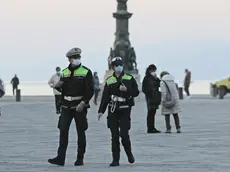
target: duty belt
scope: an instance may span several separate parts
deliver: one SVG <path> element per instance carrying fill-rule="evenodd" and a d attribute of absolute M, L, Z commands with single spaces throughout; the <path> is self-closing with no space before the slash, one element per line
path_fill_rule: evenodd
<path fill-rule="evenodd" d="M 111 100 L 117 102 L 125 102 L 127 100 L 124 98 L 113 95 L 111 95 Z"/>
<path fill-rule="evenodd" d="M 82 96 L 73 97 L 69 96 L 64 96 L 64 99 L 68 101 L 70 101 L 81 100 L 82 98 Z"/>

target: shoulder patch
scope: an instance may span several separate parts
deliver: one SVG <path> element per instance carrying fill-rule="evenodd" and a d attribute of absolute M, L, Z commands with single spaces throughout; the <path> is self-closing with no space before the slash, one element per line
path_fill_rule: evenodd
<path fill-rule="evenodd" d="M 122 77 L 122 79 L 126 80 L 130 80 L 134 77 L 133 76 L 128 74 L 124 74 Z"/>
<path fill-rule="evenodd" d="M 107 77 L 106 80 L 106 82 L 109 78 L 113 77 L 113 75 L 111 75 Z"/>
<path fill-rule="evenodd" d="M 112 74 L 111 76 L 106 79 L 106 84 L 109 85 L 117 82 L 116 76 L 115 78 Z"/>
<path fill-rule="evenodd" d="M 91 70 L 85 66 L 82 65 L 82 67 L 88 70 Z"/>

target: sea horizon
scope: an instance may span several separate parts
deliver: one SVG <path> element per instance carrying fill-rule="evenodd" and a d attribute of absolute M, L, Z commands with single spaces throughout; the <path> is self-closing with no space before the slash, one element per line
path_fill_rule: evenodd
<path fill-rule="evenodd" d="M 18 87 L 21 91 L 21 95 L 24 96 L 48 96 L 53 95 L 53 89 L 49 87 L 48 82 L 49 81 L 20 81 L 20 85 Z M 214 83 L 216 81 L 214 80 L 196 80 L 191 82 L 190 89 L 191 94 L 210 94 L 210 83 Z M 5 95 L 7 96 L 11 96 L 12 94 L 12 86 L 9 81 L 8 82 L 4 82 L 6 94 Z M 183 81 L 176 81 L 179 87 L 183 87 Z M 103 82 L 101 79 L 101 84 L 103 84 Z"/>

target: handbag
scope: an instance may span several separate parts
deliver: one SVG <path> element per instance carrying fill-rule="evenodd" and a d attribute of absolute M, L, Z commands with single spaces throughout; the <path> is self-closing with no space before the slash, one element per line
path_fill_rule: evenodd
<path fill-rule="evenodd" d="M 162 102 L 164 107 L 168 109 L 170 109 L 174 107 L 176 103 L 175 99 L 172 98 L 172 95 L 168 86 L 165 81 L 163 81 L 166 87 L 167 91 L 166 95 L 166 99 Z"/>

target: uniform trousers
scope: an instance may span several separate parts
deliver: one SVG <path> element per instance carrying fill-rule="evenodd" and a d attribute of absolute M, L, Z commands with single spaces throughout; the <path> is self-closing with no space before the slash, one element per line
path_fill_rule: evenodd
<path fill-rule="evenodd" d="M 129 134 L 129 131 L 131 127 L 131 117 L 130 119 L 131 109 L 129 108 L 125 108 L 123 109 L 118 109 L 113 113 L 110 112 L 110 109 L 107 119 L 107 125 L 111 132 L 112 142 L 111 151 L 112 149 L 113 159 L 115 161 L 119 161 L 120 157 L 120 142 L 119 140 L 121 136 L 121 141 L 127 156 L 131 155 L 131 142 Z"/>
<path fill-rule="evenodd" d="M 77 143 L 78 149 L 77 148 L 78 157 L 76 158 L 81 159 L 83 159 L 85 151 L 86 151 L 86 137 L 85 132 L 88 128 L 87 115 L 87 109 L 86 109 L 82 112 L 77 112 L 76 109 L 72 109 L 62 108 L 60 119 L 60 133 L 59 140 L 58 157 L 59 157 L 64 160 L 65 160 L 67 147 L 68 146 L 69 130 L 72 120 L 73 119 L 75 120 L 76 128 L 78 139 Z"/>

